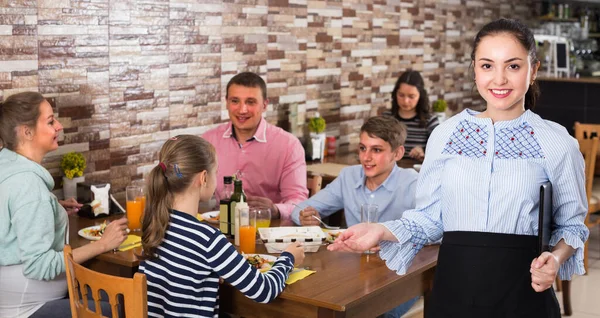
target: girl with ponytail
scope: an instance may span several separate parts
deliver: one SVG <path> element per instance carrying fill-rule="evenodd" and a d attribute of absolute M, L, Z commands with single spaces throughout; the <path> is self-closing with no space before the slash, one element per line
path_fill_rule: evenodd
<path fill-rule="evenodd" d="M 139 271 L 146 274 L 148 283 L 148 311 L 150 315 L 169 316 L 193 315 L 199 317 L 214 317 L 218 315 L 218 304 L 217 300 L 220 277 L 257 302 L 267 303 L 277 297 L 283 290 L 287 278 L 294 266 L 302 263 L 304 256 L 303 248 L 298 244 L 291 244 L 279 257 L 271 270 L 263 274 L 247 263 L 244 258 L 218 229 L 198 221 L 197 216 L 199 202 L 207 202 L 215 192 L 216 182 L 217 160 L 214 147 L 208 142 L 200 137 L 189 135 L 180 135 L 166 141 L 159 153 L 159 163 L 150 172 L 148 178 L 148 197 L 142 224 L 142 232 L 143 260 L 140 264 Z"/>

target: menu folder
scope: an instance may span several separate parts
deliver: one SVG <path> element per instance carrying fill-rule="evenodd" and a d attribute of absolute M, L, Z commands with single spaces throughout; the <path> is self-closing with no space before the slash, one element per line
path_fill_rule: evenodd
<path fill-rule="evenodd" d="M 540 187 L 539 219 L 538 234 L 538 255 L 545 251 L 550 251 L 550 240 L 552 229 L 552 184 L 549 182 L 544 182 Z"/>

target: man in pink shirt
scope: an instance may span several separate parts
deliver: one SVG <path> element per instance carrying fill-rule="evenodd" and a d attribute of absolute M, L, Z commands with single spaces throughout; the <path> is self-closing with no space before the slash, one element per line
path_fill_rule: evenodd
<path fill-rule="evenodd" d="M 304 149 L 296 137 L 280 128 L 266 122 L 262 115 L 268 105 L 266 85 L 261 77 L 251 72 L 243 72 L 233 77 L 227 85 L 226 104 L 231 121 L 206 132 L 202 137 L 215 146 L 218 160 L 217 191 L 219 198 L 223 188 L 223 177 L 237 174 L 243 182 L 243 188 L 248 197 L 249 205 L 271 209 L 272 217 L 288 220 L 294 207 L 293 203 L 300 203 L 308 198 L 306 165 Z"/>

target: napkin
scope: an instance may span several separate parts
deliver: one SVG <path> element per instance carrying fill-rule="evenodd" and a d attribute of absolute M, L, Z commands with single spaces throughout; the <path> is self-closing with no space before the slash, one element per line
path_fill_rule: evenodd
<path fill-rule="evenodd" d="M 317 271 L 308 270 L 300 268 L 295 268 L 290 274 L 287 280 L 286 279 L 286 284 L 292 284 L 298 281 L 303 279 L 308 276 L 316 272 Z"/>
<path fill-rule="evenodd" d="M 197 219 L 202 222 L 204 219 L 202 216 L 202 214 L 198 213 L 196 216 Z"/>
<path fill-rule="evenodd" d="M 120 251 L 126 251 L 133 248 L 137 247 L 141 245 L 141 237 L 136 235 L 128 235 L 125 241 L 120 245 L 119 250 Z"/>

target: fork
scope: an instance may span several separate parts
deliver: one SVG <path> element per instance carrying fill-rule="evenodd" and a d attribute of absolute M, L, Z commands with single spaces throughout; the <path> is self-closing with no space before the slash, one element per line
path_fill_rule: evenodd
<path fill-rule="evenodd" d="M 339 230 L 340 228 L 341 227 L 330 226 L 323 222 L 320 218 L 315 215 L 312 215 L 312 217 L 319 221 L 323 226 L 324 228 L 332 230 Z M 301 209 L 301 212 L 304 208 L 294 203 L 290 203 L 297 207 Z"/>
<path fill-rule="evenodd" d="M 339 230 L 340 228 L 341 227 L 332 226 L 328 225 L 321 220 L 320 218 L 315 215 L 312 215 L 313 218 L 319 221 L 322 225 L 324 227 L 327 229 L 334 230 Z"/>

